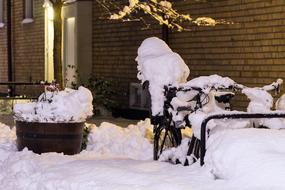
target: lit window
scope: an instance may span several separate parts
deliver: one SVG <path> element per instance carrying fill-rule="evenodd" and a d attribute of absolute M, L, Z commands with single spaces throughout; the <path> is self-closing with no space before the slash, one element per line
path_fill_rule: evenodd
<path fill-rule="evenodd" d="M 0 28 L 4 26 L 4 0 L 0 0 Z"/>
<path fill-rule="evenodd" d="M 33 22 L 33 0 L 24 0 L 24 19 L 22 23 L 29 23 Z"/>

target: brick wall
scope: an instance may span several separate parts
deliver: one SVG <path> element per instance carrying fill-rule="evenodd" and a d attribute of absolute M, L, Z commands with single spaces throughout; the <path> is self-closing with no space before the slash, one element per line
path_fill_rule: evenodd
<path fill-rule="evenodd" d="M 19 82 L 23 82 L 39 80 L 44 80 L 44 45 L 45 41 L 44 30 L 44 14 L 43 1 L 35 0 L 34 3 L 34 22 L 27 24 L 22 24 L 23 18 L 23 0 L 12 1 L 12 33 L 13 69 L 13 75 L 14 81 Z M 0 29 L 0 81 L 8 81 L 7 72 L 7 47 L 6 26 Z M 5 5 L 5 23 L 7 26 L 6 13 L 6 2 Z M 6 92 L 2 85 L 0 88 L 1 92 Z M 22 88 L 18 88 L 18 92 L 23 90 Z M 27 88 L 25 91 L 29 91 Z"/>
<path fill-rule="evenodd" d="M 45 30 L 44 23 L 44 14 L 43 1 L 35 0 L 34 3 L 34 22 L 27 24 L 22 24 L 23 18 L 23 0 L 14 1 L 13 18 L 13 53 L 15 69 L 15 81 L 44 80 L 44 50 L 45 46 L 44 44 L 45 40 L 44 31 Z"/>
<path fill-rule="evenodd" d="M 238 82 L 251 86 L 262 85 L 271 82 L 279 77 L 282 78 L 285 73 L 285 1 L 281 0 L 249 0 L 245 1 L 227 0 L 208 0 L 206 3 L 202 2 L 179 0 L 174 0 L 174 7 L 180 11 L 186 13 L 190 13 L 193 17 L 201 15 L 227 19 L 236 22 L 232 25 L 221 25 L 214 27 L 193 27 L 192 31 L 182 32 L 170 32 L 169 37 L 169 44 L 172 49 L 177 52 L 184 58 L 191 70 L 190 78 L 196 77 L 202 75 L 218 74 L 231 77 Z M 100 13 L 96 3 L 94 3 L 93 38 L 93 74 L 113 78 L 123 82 L 124 86 L 127 86 L 128 82 L 136 80 L 136 64 L 134 60 L 137 48 L 143 39 L 149 36 L 161 36 L 159 25 L 153 30 L 141 31 L 138 23 L 121 23 L 103 20 L 98 19 Z M 235 108 L 239 109 L 244 108 L 247 102 L 245 97 L 239 96 L 235 98 Z"/>
<path fill-rule="evenodd" d="M 6 81 L 8 80 L 7 75 L 7 58 L 6 37 L 6 26 L 2 27 L 4 28 L 0 28 L 0 81 Z M 4 23 L 6 20 L 6 3 L 4 0 Z M 6 88 L 2 86 L 0 86 L 0 92 L 6 92 Z"/>
<path fill-rule="evenodd" d="M 189 12 L 193 16 L 203 15 L 218 18 L 224 18 L 236 22 L 232 25 L 222 25 L 214 27 L 195 27 L 192 32 L 172 32 L 170 35 L 170 46 L 181 55 L 189 65 L 191 72 L 191 78 L 202 75 L 207 75 L 216 73 L 224 76 L 228 76 L 239 82 L 250 86 L 263 85 L 271 82 L 279 77 L 284 77 L 285 71 L 285 1 L 281 0 L 249 0 L 245 1 L 227 0 L 223 1 L 217 0 L 212 0 L 207 3 L 191 3 L 190 1 L 176 0 L 175 7 L 183 12 Z M 236 108 L 243 107 L 247 104 L 245 97 L 240 96 L 236 97 Z"/>
<path fill-rule="evenodd" d="M 161 36 L 161 30 L 159 26 L 153 24 L 154 28 L 147 30 L 143 30 L 144 25 L 139 22 L 128 22 L 112 21 L 107 19 L 103 19 L 104 15 L 104 11 L 101 9 L 95 1 L 93 4 L 93 75 L 96 77 L 102 77 L 108 79 L 114 80 L 116 82 L 120 83 L 120 94 L 125 94 L 118 97 L 125 106 L 128 105 L 128 100 L 129 82 L 139 82 L 136 78 L 136 74 L 137 72 L 135 59 L 137 55 L 137 49 L 142 41 L 146 38 L 152 36 Z"/>

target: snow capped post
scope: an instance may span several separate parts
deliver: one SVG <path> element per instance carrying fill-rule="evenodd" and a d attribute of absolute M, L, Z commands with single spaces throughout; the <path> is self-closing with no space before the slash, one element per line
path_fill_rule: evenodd
<path fill-rule="evenodd" d="M 164 86 L 175 85 L 186 82 L 186 80 L 190 73 L 189 69 L 182 58 L 176 53 L 171 50 L 165 42 L 156 37 L 152 37 L 144 40 L 138 50 L 138 55 L 136 59 L 138 66 L 138 73 L 137 78 L 143 83 L 147 81 L 149 82 L 149 90 L 151 95 L 152 113 L 153 116 L 163 114 L 164 94 Z"/>

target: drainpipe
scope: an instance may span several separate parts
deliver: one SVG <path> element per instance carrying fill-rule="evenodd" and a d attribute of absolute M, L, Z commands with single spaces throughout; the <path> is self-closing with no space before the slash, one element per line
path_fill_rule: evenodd
<path fill-rule="evenodd" d="M 11 82 L 13 81 L 13 70 L 12 47 L 12 3 L 11 1 L 13 0 L 9 0 L 5 1 L 7 2 L 7 52 L 8 72 L 8 81 Z M 12 86 L 9 86 L 8 89 L 8 95 L 12 95 L 14 94 L 14 90 Z"/>

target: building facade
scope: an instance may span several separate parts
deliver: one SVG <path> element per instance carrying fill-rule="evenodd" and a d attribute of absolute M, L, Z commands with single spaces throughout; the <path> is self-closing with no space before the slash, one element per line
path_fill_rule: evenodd
<path fill-rule="evenodd" d="M 71 1 L 63 7 L 62 15 L 64 36 L 63 48 L 64 70 L 70 65 L 78 66 L 79 75 L 85 83 L 91 75 L 100 78 L 110 79 L 118 82 L 123 95 L 118 97 L 125 107 L 128 107 L 130 92 L 129 88 L 131 83 L 138 83 L 136 76 L 137 71 L 135 59 L 139 45 L 146 37 L 155 36 L 164 38 L 172 49 L 181 55 L 191 70 L 190 79 L 202 75 L 218 74 L 231 77 L 238 82 L 251 86 L 259 86 L 271 82 L 277 78 L 282 78 L 285 73 L 285 0 L 251 0 L 241 1 L 231 0 L 194 1 L 176 0 L 173 4 L 174 8 L 183 13 L 191 13 L 191 17 L 205 16 L 232 21 L 235 24 L 225 25 L 218 25 L 214 27 L 199 27 L 193 26 L 191 31 L 180 32 L 163 30 L 158 24 L 153 23 L 150 29 L 144 30 L 141 22 L 127 22 L 113 21 L 106 19 L 104 9 L 95 1 L 82 1 Z M 42 0 L 33 0 L 33 23 L 23 23 L 23 15 L 25 15 L 25 1 L 19 1 L 13 1 L 12 37 L 13 43 L 13 81 L 21 81 L 42 80 L 47 79 L 48 67 L 52 71 L 52 66 L 48 64 L 48 48 L 47 31 L 46 12 Z M 0 0 L 3 4 L 4 16 L 4 26 L 0 28 L 0 81 L 8 80 L 7 53 L 7 30 L 5 22 L 6 18 L 6 0 Z M 235 101 L 239 107 L 244 107 L 246 103 L 245 97 L 238 96 Z M 66 78 L 71 78 L 75 73 L 70 71 Z"/>
<path fill-rule="evenodd" d="M 244 1 L 228 0 L 222 1 L 218 0 L 214 0 L 203 2 L 179 0 L 174 0 L 173 7 L 183 13 L 190 13 L 192 17 L 201 16 L 208 16 L 219 19 L 225 19 L 235 23 L 228 25 L 218 25 L 214 27 L 197 27 L 193 26 L 191 31 L 179 32 L 173 31 L 169 31 L 167 39 L 170 47 L 175 51 L 181 55 L 191 70 L 189 79 L 199 76 L 204 75 L 218 74 L 224 76 L 228 76 L 240 83 L 251 86 L 259 86 L 270 83 L 278 78 L 284 78 L 285 74 L 285 0 L 248 0 Z M 100 8 L 94 2 L 93 7 L 93 73 L 107 77 L 122 81 L 122 84 L 126 90 L 131 82 L 136 81 L 136 51 L 143 39 L 150 36 L 163 37 L 161 27 L 155 26 L 149 30 L 141 30 L 140 23 L 131 22 L 129 23 L 121 23 L 103 20 L 100 20 Z M 242 96 L 237 96 L 234 101 L 237 109 L 244 108 L 247 104 L 246 98 Z"/>
<path fill-rule="evenodd" d="M 11 1 L 11 6 L 14 7 L 10 10 L 11 12 L 11 18 L 10 22 L 12 30 L 11 31 L 11 42 L 8 43 L 11 45 L 12 63 L 12 71 L 13 69 L 12 77 L 14 81 L 27 81 L 38 80 L 43 79 L 44 75 L 44 65 L 42 64 L 44 61 L 45 46 L 44 35 L 44 12 L 42 6 L 42 2 L 29 0 L 27 1 Z M 2 26 L 0 29 L 0 63 L 1 73 L 0 77 L 1 81 L 8 81 L 8 75 L 7 71 L 8 67 L 8 52 L 7 31 L 8 27 L 7 12 L 7 0 L 2 0 L 1 3 L 2 3 L 4 19 L 2 21 Z"/>
<path fill-rule="evenodd" d="M 45 0 L 22 0 L 16 1 L 4 0 L 0 0 L 0 15 L 2 15 L 0 22 L 0 82 L 10 81 L 19 82 L 33 82 L 43 80 L 51 82 L 54 78 L 53 50 L 54 44 L 54 14 L 51 1 Z M 82 76 L 83 82 L 87 81 L 92 69 L 92 58 L 91 54 L 92 42 L 91 38 L 92 32 L 92 1 L 81 1 L 75 2 L 71 1 L 71 3 L 65 3 L 62 8 L 62 28 L 63 34 L 62 38 L 63 66 L 63 75 L 66 80 L 65 84 L 72 87 L 71 83 L 76 82 L 76 74 Z M 5 93 L 7 87 L 0 86 L 0 90 Z"/>
<path fill-rule="evenodd" d="M 3 19 L 0 28 L 0 82 L 13 81 L 26 81 L 24 82 L 40 80 L 44 79 L 44 70 L 45 50 L 44 31 L 45 27 L 44 22 L 44 18 L 43 3 L 40 1 L 27 0 L 23 1 L 15 1 L 1 0 L 0 12 L 2 12 Z M 1 85 L 0 89 L 5 92 L 7 91 L 7 87 Z M 10 9 L 7 8 L 9 5 Z"/>

